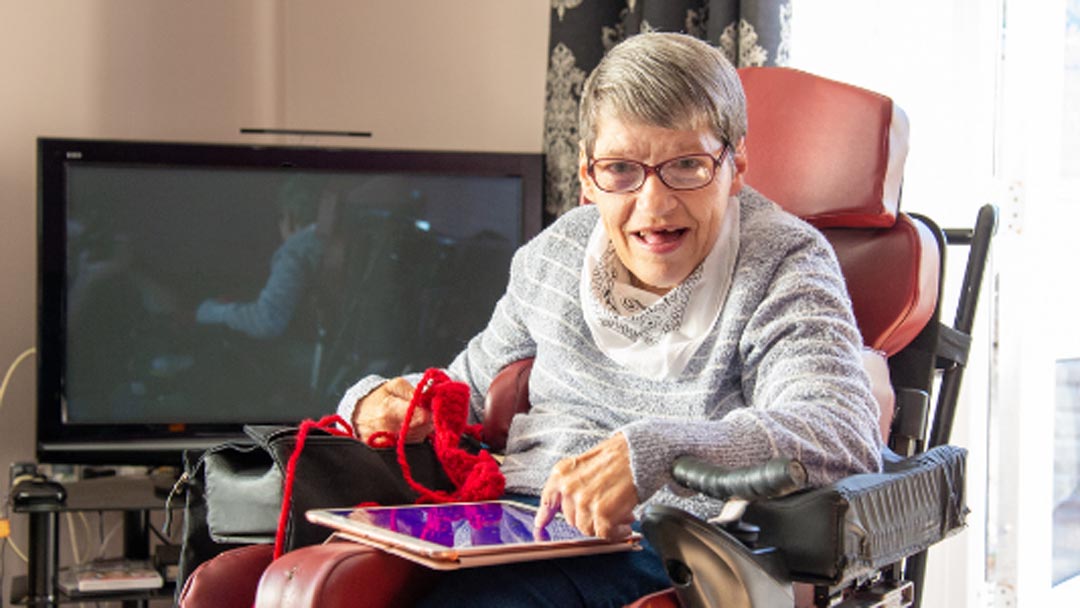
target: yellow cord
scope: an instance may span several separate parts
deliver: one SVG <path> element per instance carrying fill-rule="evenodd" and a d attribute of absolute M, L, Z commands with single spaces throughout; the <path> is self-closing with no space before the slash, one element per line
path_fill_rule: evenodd
<path fill-rule="evenodd" d="M 4 396 L 11 378 L 15 370 L 22 361 L 37 352 L 35 347 L 30 347 L 21 353 L 13 362 L 8 369 L 2 383 L 0 383 L 0 409 L 2 409 Z"/>
<path fill-rule="evenodd" d="M 15 554 L 22 562 L 26 563 L 28 562 L 28 558 L 20 549 L 15 543 L 12 537 L 5 538 L 3 542 L 10 546 Z"/>
<path fill-rule="evenodd" d="M 30 347 L 21 353 L 13 362 L 9 367 L 0 386 L 0 409 L 2 409 L 4 396 L 11 378 L 14 372 L 18 366 L 23 360 L 36 353 L 36 347 Z M 24 562 L 28 562 L 28 558 L 15 543 L 13 538 L 10 537 L 10 521 L 5 519 L 5 533 L 4 542 L 11 547 L 18 558 Z"/>

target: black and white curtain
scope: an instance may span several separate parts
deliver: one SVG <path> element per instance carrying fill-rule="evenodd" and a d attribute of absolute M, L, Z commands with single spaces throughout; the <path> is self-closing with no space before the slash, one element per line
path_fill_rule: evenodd
<path fill-rule="evenodd" d="M 577 115 L 581 89 L 585 79 L 607 50 L 626 37 L 640 32 L 659 31 L 685 32 L 705 40 L 721 48 L 735 66 L 787 65 L 790 38 L 791 0 L 551 0 L 552 10 L 545 106 L 546 212 L 554 217 L 578 204 L 579 192 L 577 177 L 578 142 Z"/>

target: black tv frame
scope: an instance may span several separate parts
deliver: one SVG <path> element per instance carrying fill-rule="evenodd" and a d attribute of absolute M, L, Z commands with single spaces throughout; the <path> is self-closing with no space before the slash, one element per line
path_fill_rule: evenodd
<path fill-rule="evenodd" d="M 37 460 L 48 463 L 115 465 L 179 465 L 183 450 L 202 449 L 242 436 L 241 424 L 141 424 L 109 425 L 65 423 L 64 380 L 66 327 L 65 290 L 67 255 L 65 188 L 65 167 L 72 163 L 112 163 L 120 165 L 166 166 L 235 169 L 284 169 L 369 173 L 407 173 L 521 177 L 523 191 L 521 237 L 523 243 L 539 232 L 543 224 L 543 155 L 530 153 L 397 150 L 337 147 L 226 144 L 185 142 L 39 138 L 37 150 L 38 174 L 38 330 Z"/>

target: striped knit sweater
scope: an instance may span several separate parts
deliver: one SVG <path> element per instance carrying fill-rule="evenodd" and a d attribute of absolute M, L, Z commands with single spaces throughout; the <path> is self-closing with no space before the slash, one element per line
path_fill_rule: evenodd
<path fill-rule="evenodd" d="M 482 397 L 495 374 L 509 362 L 535 356 L 529 387 L 532 410 L 513 419 L 503 466 L 509 492 L 539 495 L 551 468 L 559 459 L 586 451 L 618 431 L 628 440 L 632 472 L 640 504 L 652 501 L 673 504 L 706 517 L 717 513 L 719 504 L 678 487 L 669 475 L 672 462 L 678 455 L 696 455 L 729 467 L 747 466 L 779 455 L 799 459 L 807 468 L 811 483 L 824 484 L 852 473 L 879 470 L 878 409 L 860 360 L 861 340 L 835 256 L 820 233 L 747 187 L 740 194 L 740 247 L 730 290 L 717 325 L 679 377 L 660 381 L 640 377 L 609 359 L 596 348 L 583 316 L 579 292 L 585 244 L 600 215 L 593 205 L 571 210 L 515 254 L 507 290 L 488 325 L 449 366 L 450 375 L 471 385 L 473 418 L 482 415 Z M 369 376 L 345 393 L 338 412 L 350 420 L 355 402 L 384 380 Z"/>

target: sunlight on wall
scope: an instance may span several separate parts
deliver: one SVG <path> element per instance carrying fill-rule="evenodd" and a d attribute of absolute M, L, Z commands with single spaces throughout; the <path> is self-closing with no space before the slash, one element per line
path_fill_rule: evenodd
<path fill-rule="evenodd" d="M 911 149 L 905 173 L 904 209 L 924 212 L 945 225 L 970 224 L 975 210 L 988 195 L 972 188 L 989 188 L 985 181 L 990 174 L 993 160 L 992 136 L 995 65 L 993 47 L 995 40 L 985 22 L 995 19 L 992 3 L 970 0 L 897 2 L 893 0 L 836 0 L 828 2 L 797 2 L 794 8 L 792 66 L 879 92 L 892 98 L 907 114 L 911 123 Z"/>

